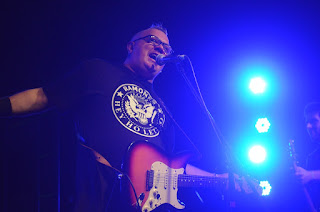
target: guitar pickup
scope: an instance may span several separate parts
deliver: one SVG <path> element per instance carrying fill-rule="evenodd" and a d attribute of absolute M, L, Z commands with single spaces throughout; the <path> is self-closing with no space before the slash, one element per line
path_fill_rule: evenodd
<path fill-rule="evenodd" d="M 150 191 L 153 186 L 154 175 L 154 171 L 152 170 L 147 170 L 146 177 L 146 191 Z"/>

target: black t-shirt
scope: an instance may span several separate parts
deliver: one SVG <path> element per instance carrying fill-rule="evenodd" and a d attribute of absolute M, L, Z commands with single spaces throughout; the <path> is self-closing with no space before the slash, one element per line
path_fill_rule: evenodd
<path fill-rule="evenodd" d="M 174 131 L 172 123 L 162 102 L 153 90 L 152 84 L 138 77 L 132 72 L 124 66 L 120 67 L 114 66 L 103 60 L 99 59 L 94 59 L 82 63 L 76 70 L 61 80 L 45 87 L 44 90 L 48 98 L 49 104 L 71 112 L 78 127 L 79 134 L 83 138 L 86 145 L 92 148 L 106 158 L 114 168 L 120 168 L 121 161 L 130 143 L 139 140 L 145 140 L 155 144 L 169 153 L 174 149 Z"/>
<path fill-rule="evenodd" d="M 320 211 L 320 181 L 318 180 L 314 180 L 307 184 L 307 186 L 308 190 L 313 202 L 314 206 L 317 210 L 318 211 Z M 307 169 L 310 170 L 320 170 L 320 147 L 317 148 L 317 149 L 308 156 L 307 163 Z"/>

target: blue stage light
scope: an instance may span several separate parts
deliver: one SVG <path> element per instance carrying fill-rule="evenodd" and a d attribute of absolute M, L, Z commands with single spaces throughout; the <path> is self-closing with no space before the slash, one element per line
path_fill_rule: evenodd
<path fill-rule="evenodd" d="M 249 85 L 250 90 L 255 94 L 260 94 L 264 92 L 266 88 L 267 85 L 265 81 L 260 77 L 254 77 L 256 78 L 252 78 Z"/>
<path fill-rule="evenodd" d="M 250 160 L 254 163 L 261 163 L 265 160 L 266 156 L 266 152 L 265 148 L 259 145 L 254 145 L 256 146 L 251 147 L 249 151 L 249 154 L 248 155 Z"/>
<path fill-rule="evenodd" d="M 268 181 L 260 181 L 260 184 L 259 184 L 262 189 L 262 196 L 266 196 L 270 194 L 272 187 Z"/>
<path fill-rule="evenodd" d="M 256 123 L 255 126 L 259 133 L 263 133 L 268 132 L 269 129 L 271 124 L 270 123 L 268 119 L 266 118 L 259 118 Z"/>

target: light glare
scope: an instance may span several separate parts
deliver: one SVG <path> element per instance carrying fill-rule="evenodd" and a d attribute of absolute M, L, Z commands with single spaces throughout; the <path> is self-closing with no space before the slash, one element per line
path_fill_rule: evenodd
<path fill-rule="evenodd" d="M 268 181 L 260 181 L 260 184 L 259 184 L 262 189 L 262 196 L 266 196 L 270 194 L 272 187 Z"/>
<path fill-rule="evenodd" d="M 266 82 L 260 77 L 254 77 L 256 78 L 252 78 L 249 85 L 250 90 L 255 94 L 260 94 L 264 92 L 266 88 Z"/>
<path fill-rule="evenodd" d="M 263 133 L 268 132 L 270 125 L 271 125 L 267 118 L 259 118 L 256 123 L 255 126 L 259 133 Z"/>
<path fill-rule="evenodd" d="M 254 163 L 261 163 L 265 160 L 266 156 L 266 152 L 264 148 L 262 146 L 258 145 L 254 146 L 249 150 L 249 156 L 250 160 Z"/>

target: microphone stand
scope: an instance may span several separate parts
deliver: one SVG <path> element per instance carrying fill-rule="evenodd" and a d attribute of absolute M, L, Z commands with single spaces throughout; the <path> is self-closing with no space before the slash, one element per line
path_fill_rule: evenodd
<path fill-rule="evenodd" d="M 226 167 L 228 174 L 229 179 L 229 183 L 227 195 L 227 199 L 228 199 L 227 203 L 229 203 L 227 206 L 230 212 L 231 211 L 232 211 L 235 206 L 234 197 L 235 188 L 234 177 L 235 169 L 236 171 L 235 162 L 239 161 L 232 153 L 230 144 L 227 141 L 222 134 L 215 121 L 213 117 L 208 109 L 202 96 L 196 79 L 192 64 L 188 56 L 185 55 L 183 61 L 176 63 L 176 67 L 183 77 L 185 81 L 192 93 L 195 98 L 199 104 L 201 108 L 205 113 L 209 119 L 211 125 L 218 139 L 218 140 L 224 151 L 226 162 Z M 185 69 L 183 63 L 187 60 L 189 67 L 191 70 L 193 74 L 198 92 L 197 92 L 189 79 L 186 74 Z M 242 175 L 242 170 L 241 173 L 237 169 L 239 175 Z"/>

